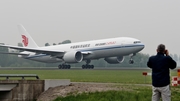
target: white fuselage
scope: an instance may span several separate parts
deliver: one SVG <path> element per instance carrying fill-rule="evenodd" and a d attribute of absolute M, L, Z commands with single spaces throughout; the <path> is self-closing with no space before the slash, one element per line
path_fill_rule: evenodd
<path fill-rule="evenodd" d="M 134 54 L 140 51 L 144 48 L 144 44 L 140 42 L 140 40 L 134 38 L 124 37 L 120 37 L 118 38 L 114 38 L 98 40 L 89 41 L 74 43 L 68 44 L 54 45 L 56 46 L 39 47 L 39 48 L 47 50 L 57 50 L 64 51 L 64 53 L 72 51 L 80 51 L 83 55 L 83 60 L 88 60 L 104 58 L 109 57 L 124 56 L 132 54 Z M 61 62 L 64 60 L 59 57 L 63 57 L 63 54 L 59 54 L 59 56 L 55 56 L 44 54 L 39 54 L 31 52 L 28 53 L 31 55 L 27 56 L 20 56 L 26 59 L 29 59 L 42 62 Z M 26 53 L 28 52 L 23 52 Z"/>

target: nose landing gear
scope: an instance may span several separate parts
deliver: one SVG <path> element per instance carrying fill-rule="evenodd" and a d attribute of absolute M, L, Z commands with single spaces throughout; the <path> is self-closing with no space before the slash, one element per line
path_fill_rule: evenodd
<path fill-rule="evenodd" d="M 129 61 L 129 64 L 133 64 L 134 62 L 133 58 L 132 60 L 131 58 Z"/>
<path fill-rule="evenodd" d="M 130 55 L 130 57 L 129 64 L 133 64 L 134 62 L 134 60 L 132 59 L 134 55 L 135 57 L 136 53 L 134 53 Z"/>

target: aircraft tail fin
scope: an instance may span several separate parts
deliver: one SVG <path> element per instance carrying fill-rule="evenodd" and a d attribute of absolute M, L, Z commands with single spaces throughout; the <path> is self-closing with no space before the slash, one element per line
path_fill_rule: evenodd
<path fill-rule="evenodd" d="M 24 25 L 19 24 L 21 25 L 18 25 L 18 29 L 22 38 L 22 42 L 24 47 L 37 48 L 38 46 L 35 42 L 30 35 L 23 26 Z"/>

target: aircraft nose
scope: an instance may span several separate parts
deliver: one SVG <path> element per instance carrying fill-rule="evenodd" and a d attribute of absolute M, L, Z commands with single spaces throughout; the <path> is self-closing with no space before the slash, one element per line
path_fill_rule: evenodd
<path fill-rule="evenodd" d="M 140 49 L 141 47 L 141 50 L 144 49 L 145 46 L 142 42 Z"/>
<path fill-rule="evenodd" d="M 144 46 L 146 45 L 142 44 L 142 48 L 146 47 Z"/>

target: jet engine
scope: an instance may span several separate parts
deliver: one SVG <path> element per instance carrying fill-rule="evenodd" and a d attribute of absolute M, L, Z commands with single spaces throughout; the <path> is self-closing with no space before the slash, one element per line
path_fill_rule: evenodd
<path fill-rule="evenodd" d="M 66 53 L 65 53 L 63 57 L 63 60 L 67 63 L 77 63 L 82 61 L 83 60 L 83 56 L 81 52 L 77 51 L 71 51 Z"/>
<path fill-rule="evenodd" d="M 124 61 L 124 57 L 123 56 L 120 56 L 116 57 L 110 57 L 103 59 L 110 64 L 114 64 L 121 63 Z"/>

